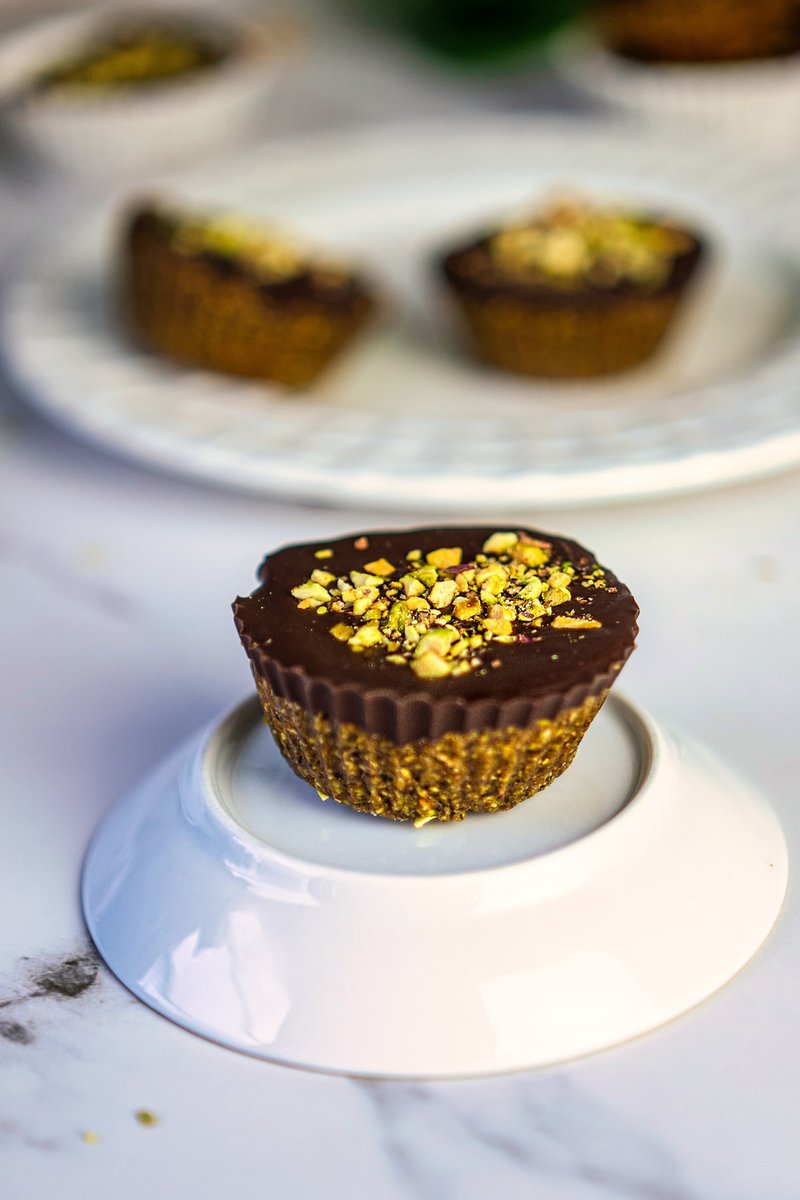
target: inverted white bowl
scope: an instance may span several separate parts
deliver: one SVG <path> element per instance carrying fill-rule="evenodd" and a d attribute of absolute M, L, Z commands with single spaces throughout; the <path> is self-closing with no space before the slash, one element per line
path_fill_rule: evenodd
<path fill-rule="evenodd" d="M 574 765 L 549 789 L 508 813 L 469 817 L 461 824 L 400 825 L 322 801 L 283 764 L 254 701 L 248 701 L 179 752 L 111 811 L 92 840 L 83 875 L 83 907 L 92 937 L 112 970 L 139 998 L 180 1025 L 232 1048 L 281 1062 L 346 1073 L 408 1077 L 463 1076 L 542 1065 L 599 1050 L 653 1029 L 695 1005 L 730 979 L 757 950 L 778 915 L 786 885 L 787 865 L 783 835 L 767 803 L 693 742 L 668 736 L 629 700 L 610 698 L 584 740 Z"/>

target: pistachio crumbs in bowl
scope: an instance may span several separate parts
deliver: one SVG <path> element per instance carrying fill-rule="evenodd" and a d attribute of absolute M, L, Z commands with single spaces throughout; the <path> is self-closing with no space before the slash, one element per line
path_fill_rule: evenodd
<path fill-rule="evenodd" d="M 260 588 L 234 603 L 235 622 L 250 662 L 266 720 L 283 755 L 294 771 L 320 793 L 362 811 L 397 820 L 461 820 L 468 812 L 491 812 L 512 807 L 548 785 L 569 766 L 584 734 L 635 645 L 638 608 L 629 590 L 584 548 L 565 538 L 536 531 L 454 528 L 367 533 L 326 543 L 289 546 L 266 557 L 259 571 Z"/>
<path fill-rule="evenodd" d="M 704 251 L 698 235 L 666 218 L 576 199 L 549 202 L 527 216 L 496 227 L 447 252 L 438 264 L 478 356 L 495 366 L 522 375 L 555 378 L 586 378 L 623 372 L 648 360 L 662 343 L 694 279 Z"/>

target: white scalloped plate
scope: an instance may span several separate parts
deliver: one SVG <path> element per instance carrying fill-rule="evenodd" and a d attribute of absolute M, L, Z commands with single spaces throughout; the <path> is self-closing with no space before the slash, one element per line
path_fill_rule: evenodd
<path fill-rule="evenodd" d="M 200 203 L 233 206 L 288 222 L 323 243 L 358 255 L 395 301 L 383 325 L 364 337 L 317 387 L 299 395 L 174 366 L 139 351 L 126 337 L 114 314 L 111 284 L 113 222 L 106 215 L 62 234 L 57 249 L 37 247 L 7 298 L 4 338 L 6 362 L 29 398 L 56 420 L 120 454 L 164 470 L 243 490 L 334 504 L 464 512 L 550 506 L 692 490 L 767 473 L 800 462 L 800 180 L 726 157 L 720 149 L 686 147 L 680 139 L 617 124 L 503 120 L 396 128 L 261 150 L 222 166 L 171 178 L 169 192 Z M 527 382 L 480 367 L 459 348 L 430 265 L 433 254 L 452 237 L 560 186 L 675 212 L 705 231 L 714 245 L 714 263 L 666 350 L 651 365 L 619 379 L 578 385 Z"/>

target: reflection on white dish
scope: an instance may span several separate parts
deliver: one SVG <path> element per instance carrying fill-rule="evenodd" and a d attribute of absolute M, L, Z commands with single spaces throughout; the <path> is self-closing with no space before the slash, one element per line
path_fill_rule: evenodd
<path fill-rule="evenodd" d="M 512 813 L 468 818 L 461 824 L 420 830 L 323 804 L 278 766 L 261 729 L 258 704 L 252 699 L 185 748 L 110 811 L 95 834 L 84 868 L 82 898 L 89 930 L 112 971 L 142 1000 L 179 1024 L 231 1048 L 289 1064 L 357 1074 L 408 1077 L 465 1076 L 544 1065 L 605 1048 L 661 1025 L 706 998 L 742 968 L 767 935 L 782 905 L 787 869 L 784 839 L 769 806 L 716 760 L 686 740 L 668 737 L 631 703 L 616 696 L 607 701 L 571 768 L 545 797 L 528 801 Z"/>

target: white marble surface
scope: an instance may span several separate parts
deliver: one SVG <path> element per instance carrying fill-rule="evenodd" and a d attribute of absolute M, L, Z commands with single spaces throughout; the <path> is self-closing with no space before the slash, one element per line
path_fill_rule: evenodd
<path fill-rule="evenodd" d="M 144 1008 L 88 957 L 77 974 L 86 987 L 72 998 L 52 992 L 54 966 L 90 953 L 77 902 L 78 868 L 91 830 L 109 805 L 176 742 L 250 689 L 249 673 L 229 616 L 231 598 L 249 588 L 258 559 L 272 544 L 392 521 L 383 515 L 284 506 L 195 487 L 121 464 L 44 425 L 8 394 L 0 400 L 0 570 L 3 712 L 0 734 L 3 923 L 0 929 L 0 1195 L 15 1200 L 52 1196 L 130 1200 L 143 1194 L 197 1199 L 258 1189 L 278 1197 L 350 1194 L 355 1200 L 465 1200 L 484 1195 L 574 1200 L 795 1200 L 800 1192 L 797 993 L 800 982 L 800 921 L 792 888 L 781 923 L 753 964 L 709 1003 L 654 1035 L 590 1059 L 544 1071 L 469 1083 L 397 1084 L 328 1077 L 271 1066 L 204 1043 Z M 800 585 L 800 474 L 679 501 L 551 515 L 547 521 L 590 545 L 630 583 L 643 610 L 640 646 L 625 673 L 625 686 L 660 717 L 689 729 L 768 790 L 783 820 L 793 859 L 800 851 L 796 709 L 800 654 L 795 617 Z M 8 252 L 26 231 L 76 204 L 65 185 L 7 175 L 0 182 L 1 245 Z M 412 89 L 399 67 L 387 87 L 384 115 L 403 105 L 440 112 L 467 104 L 460 85 Z M 140 1107 L 154 1111 L 159 1123 L 145 1128 L 133 1116 Z M 515 521 L 536 523 L 537 513 L 513 513 Z"/>

